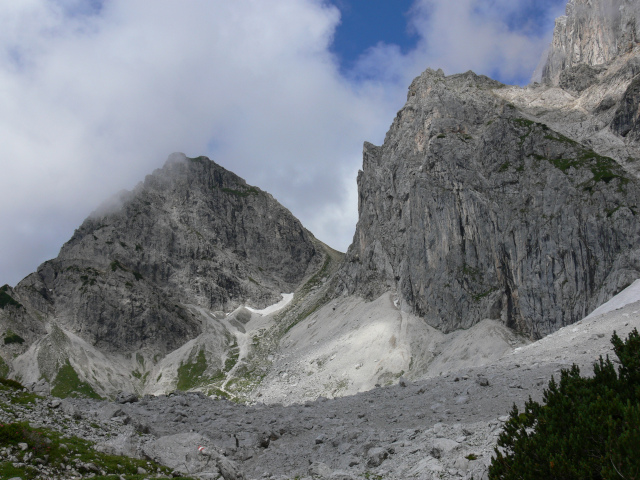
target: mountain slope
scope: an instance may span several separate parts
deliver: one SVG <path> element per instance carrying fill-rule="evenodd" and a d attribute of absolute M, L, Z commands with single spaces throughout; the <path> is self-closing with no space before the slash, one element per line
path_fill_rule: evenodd
<path fill-rule="evenodd" d="M 290 292 L 322 266 L 327 256 L 325 249 L 290 213 L 269 195 L 203 157 L 189 159 L 181 154 L 173 154 L 162 169 L 157 170 L 131 192 L 125 192 L 101 207 L 79 227 L 54 260 L 46 262 L 7 293 L 20 307 L 10 305 L 0 312 L 0 326 L 28 339 L 23 345 L 11 345 L 13 355 L 24 352 L 31 343 L 30 359 L 17 364 L 30 366 L 19 374 L 35 379 L 42 374 L 52 382 L 69 355 L 76 370 L 84 370 L 80 377 L 104 392 L 116 386 L 138 389 L 159 360 L 212 328 L 215 334 L 208 351 L 210 369 L 221 368 L 234 344 L 233 336 L 220 321 L 228 313 L 245 304 L 259 309 L 278 302 L 282 292 Z M 101 375 L 98 361 L 91 369 L 81 358 L 94 358 L 100 354 L 110 355 L 115 363 L 109 376 Z M 84 354 L 72 355 L 75 344 Z M 115 381 L 119 375 L 129 379 Z"/>

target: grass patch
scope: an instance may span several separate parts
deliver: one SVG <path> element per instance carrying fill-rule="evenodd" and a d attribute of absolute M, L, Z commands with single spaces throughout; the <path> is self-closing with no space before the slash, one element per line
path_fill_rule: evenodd
<path fill-rule="evenodd" d="M 544 138 L 550 140 L 562 143 L 565 143 L 574 146 L 579 146 L 578 142 L 575 141 L 557 132 L 554 132 L 554 134 L 545 135 Z"/>
<path fill-rule="evenodd" d="M 589 168 L 593 176 L 591 179 L 583 184 L 584 189 L 591 192 L 596 183 L 603 182 L 607 184 L 616 179 L 620 180 L 619 190 L 623 192 L 623 186 L 627 184 L 630 180 L 624 175 L 620 166 L 612 159 L 598 154 L 591 150 L 582 149 L 577 157 L 573 159 L 559 158 L 561 159 L 546 159 L 554 166 L 566 174 L 571 168 L 576 169 Z"/>
<path fill-rule="evenodd" d="M 9 286 L 6 284 L 0 288 L 0 309 L 4 309 L 8 306 L 13 306 L 18 308 L 23 307 L 22 304 L 17 301 L 12 297 L 8 293 Z"/>
<path fill-rule="evenodd" d="M 208 387 L 205 393 L 209 396 L 213 395 L 217 395 L 218 397 L 229 398 L 229 394 L 219 388 L 215 387 Z"/>
<path fill-rule="evenodd" d="M 35 405 L 38 396 L 31 392 L 24 391 L 24 386 L 19 382 L 15 380 L 4 378 L 0 378 L 0 390 L 11 390 L 13 391 L 9 397 L 9 402 L 13 404 L 26 406 Z M 2 445 L 2 441 L 0 437 L 0 445 Z M 0 407 L 4 407 L 1 403 Z"/>
<path fill-rule="evenodd" d="M 0 377 L 0 385 L 2 385 L 9 388 L 18 390 L 22 390 L 24 387 L 21 383 L 15 380 L 2 377 L 1 379 Z"/>
<path fill-rule="evenodd" d="M 207 365 L 204 350 L 199 350 L 195 363 L 181 363 L 180 367 L 178 367 L 178 379 L 176 387 L 179 390 L 186 391 L 203 383 L 203 375 L 207 367 Z"/>
<path fill-rule="evenodd" d="M 159 471 L 162 478 L 167 479 L 171 477 L 169 468 L 160 465 L 152 461 L 122 456 L 109 455 L 95 451 L 91 442 L 75 437 L 65 438 L 62 434 L 46 428 L 33 428 L 26 423 L 18 423 L 0 424 L 0 444 L 6 447 L 11 447 L 21 461 L 26 453 L 33 455 L 33 459 L 38 458 L 44 460 L 49 469 L 53 470 L 56 476 L 63 477 L 63 472 L 68 473 L 61 465 L 70 465 L 80 472 L 84 478 L 90 476 L 97 480 L 111 479 L 116 480 L 122 476 L 127 480 L 136 480 L 153 476 Z M 44 478 L 40 472 L 29 466 L 15 467 L 9 462 L 0 462 L 0 478 L 8 478 L 19 477 L 25 480 Z M 17 447 L 18 443 L 27 443 L 29 449 L 25 452 L 19 451 Z M 96 467 L 94 471 L 83 469 L 79 465 L 91 464 Z M 142 475 L 137 474 L 139 467 L 154 474 Z"/>
<path fill-rule="evenodd" d="M 0 355 L 0 382 L 2 382 L 8 374 L 10 370 L 9 366 L 6 363 L 2 357 Z"/>
<path fill-rule="evenodd" d="M 240 352 L 234 337 L 234 342 L 233 346 L 229 350 L 229 354 L 225 361 L 224 370 L 227 373 L 237 364 L 239 357 Z"/>
<path fill-rule="evenodd" d="M 516 125 L 522 127 L 529 127 L 529 128 L 536 124 L 536 122 L 523 118 L 516 118 L 511 120 Z"/>
<path fill-rule="evenodd" d="M 72 397 L 85 397 L 97 399 L 102 399 L 93 389 L 89 384 L 80 380 L 76 372 L 67 359 L 65 363 L 59 370 L 53 383 L 53 386 L 51 390 L 51 395 L 61 398 Z"/>
<path fill-rule="evenodd" d="M 12 344 L 23 344 L 25 341 L 22 337 L 15 333 L 10 330 L 8 330 L 4 338 L 4 343 L 5 345 Z"/>
<path fill-rule="evenodd" d="M 504 172 L 508 170 L 511 164 L 507 161 L 500 166 L 498 170 L 500 172 Z"/>

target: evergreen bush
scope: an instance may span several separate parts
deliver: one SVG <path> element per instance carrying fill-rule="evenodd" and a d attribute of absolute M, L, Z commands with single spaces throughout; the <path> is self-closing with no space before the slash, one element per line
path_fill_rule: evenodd
<path fill-rule="evenodd" d="M 552 378 L 544 392 L 542 404 L 529 399 L 521 413 L 515 404 L 500 436 L 489 471 L 490 480 L 587 479 L 640 479 L 640 336 L 635 328 L 623 342 L 614 331 L 611 341 L 620 365 L 617 371 L 609 357 L 603 360 L 601 356 L 594 366 L 594 377 L 580 377 L 580 370 L 576 365 L 561 371 L 559 384 Z"/>

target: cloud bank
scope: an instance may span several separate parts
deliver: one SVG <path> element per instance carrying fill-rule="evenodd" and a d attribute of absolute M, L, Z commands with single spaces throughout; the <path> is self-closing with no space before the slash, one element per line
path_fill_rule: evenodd
<path fill-rule="evenodd" d="M 395 113 L 402 105 L 410 80 L 427 67 L 442 68 L 449 74 L 470 69 L 514 82 L 531 74 L 549 38 L 552 20 L 546 32 L 512 20 L 530 4 L 524 1 L 424 0 L 416 3 L 409 17 L 419 40 L 415 49 L 403 55 L 397 46 L 380 44 L 365 52 L 351 72 L 343 74 L 330 50 L 333 35 L 340 24 L 340 10 L 320 0 L 214 0 L 189 2 L 124 0 L 95 1 L 69 0 L 24 0 L 0 4 L 0 172 L 0 283 L 15 283 L 57 252 L 83 219 L 103 201 L 125 187 L 129 189 L 162 163 L 173 150 L 192 156 L 205 155 L 274 195 L 323 241 L 344 251 L 352 239 L 357 217 L 356 173 L 361 164 L 362 141 L 381 143 Z M 558 14 L 558 2 L 542 2 L 542 15 Z"/>

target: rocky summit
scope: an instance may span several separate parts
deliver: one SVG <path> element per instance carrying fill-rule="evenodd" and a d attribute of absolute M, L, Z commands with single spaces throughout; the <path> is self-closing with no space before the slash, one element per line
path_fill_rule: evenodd
<path fill-rule="evenodd" d="M 280 302 L 283 292 L 293 292 L 300 283 L 322 266 L 327 255 L 322 245 L 283 207 L 269 195 L 204 157 L 188 158 L 181 154 L 172 154 L 162 168 L 150 175 L 131 192 L 124 192 L 104 204 L 79 227 L 54 260 L 46 262 L 12 289 L 4 287 L 3 294 L 15 303 L 3 306 L 0 321 L 4 329 L 24 341 L 5 344 L 6 359 L 31 347 L 19 361 L 21 378 L 54 380 L 61 369 L 66 367 L 81 371 L 80 379 L 102 393 L 124 388 L 139 390 L 142 379 L 159 360 L 207 331 L 206 321 L 212 322 L 244 304 L 258 309 Z M 207 355 L 210 367 L 221 367 L 234 343 L 233 338 L 218 321 Z M 131 364 L 124 376 L 120 367 L 111 364 L 106 376 L 97 372 L 113 361 Z"/>
<path fill-rule="evenodd" d="M 551 376 L 577 362 L 587 374 L 596 356 L 609 354 L 612 331 L 624 336 L 640 324 L 640 70 L 639 6 L 632 0 L 571 0 L 531 86 L 508 86 L 471 72 L 447 76 L 430 68 L 414 80 L 382 146 L 364 143 L 363 166 L 358 176 L 359 217 L 352 245 L 344 255 L 321 243 L 270 195 L 207 159 L 175 154 L 132 191 L 119 194 L 86 219 L 58 254 L 14 287 L 0 287 L 0 376 L 20 380 L 27 388 L 2 379 L 0 422 L 27 421 L 46 433 L 57 450 L 62 442 L 67 450 L 49 459 L 32 455 L 20 446 L 0 447 L 0 466 L 46 478 L 74 478 L 96 475 L 187 475 L 193 478 L 255 479 L 328 478 L 332 479 L 487 478 L 487 467 L 510 405 L 538 397 Z M 89 456 L 73 434 L 95 442 L 95 454 L 124 454 L 139 460 L 111 462 Z"/>
<path fill-rule="evenodd" d="M 566 85 L 572 84 L 579 89 L 584 89 L 593 81 L 599 69 L 619 56 L 632 52 L 640 41 L 640 7 L 635 0 L 569 0 L 566 9 L 566 15 L 560 17 L 556 20 L 553 40 L 547 56 L 543 58 L 541 77 L 544 83 Z"/>

